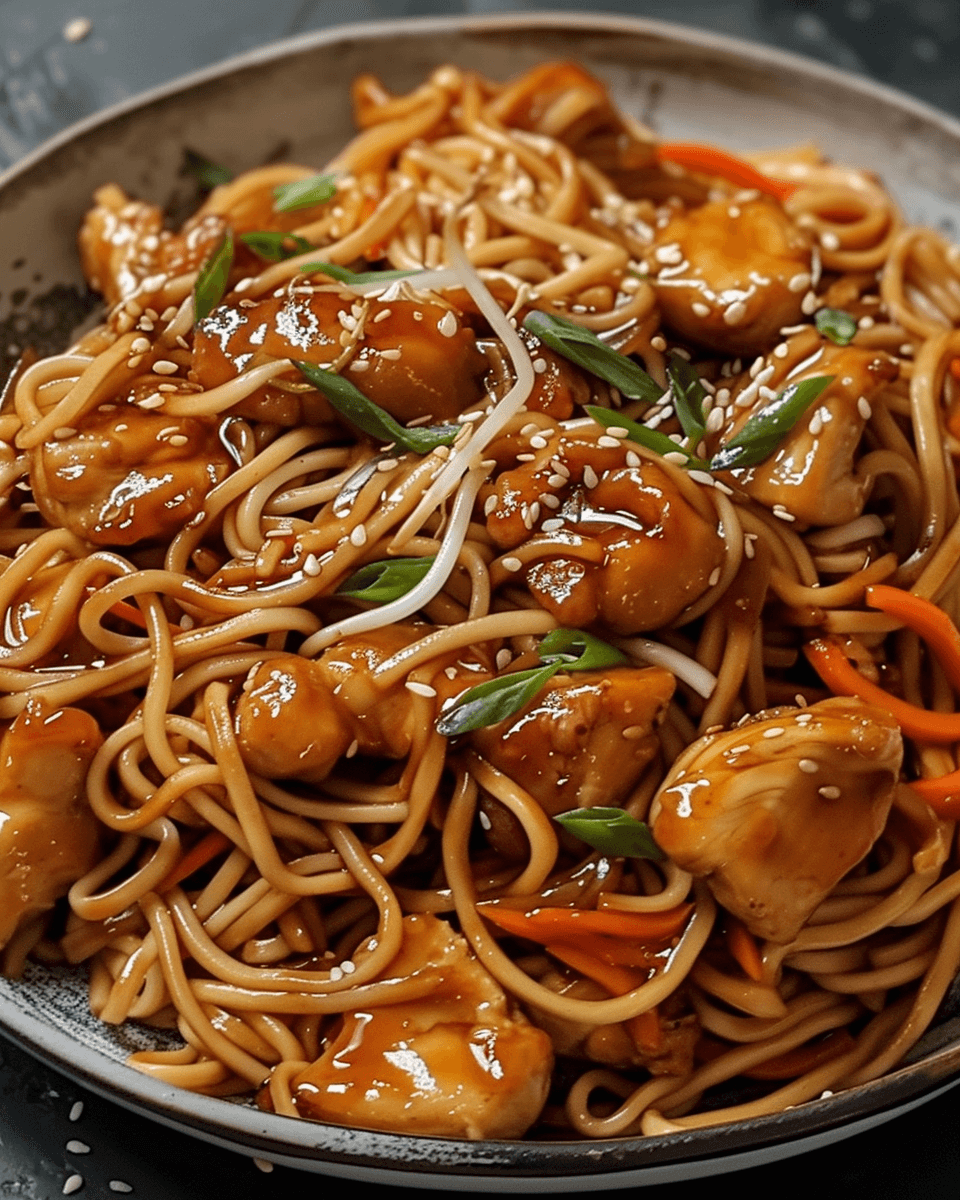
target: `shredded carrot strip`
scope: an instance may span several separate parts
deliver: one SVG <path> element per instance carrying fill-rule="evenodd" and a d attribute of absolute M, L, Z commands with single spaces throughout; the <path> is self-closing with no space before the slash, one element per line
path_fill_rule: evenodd
<path fill-rule="evenodd" d="M 656 147 L 657 160 L 671 162 L 690 170 L 709 175 L 721 177 L 741 187 L 759 190 L 783 202 L 795 191 L 797 185 L 777 180 L 761 172 L 744 160 L 718 148 L 698 143 L 661 143 Z"/>
<path fill-rule="evenodd" d="M 846 1029 L 833 1031 L 821 1040 L 803 1045 L 767 1060 L 743 1072 L 748 1077 L 761 1080 L 791 1079 L 804 1074 L 845 1053 L 854 1047 L 855 1040 Z"/>
<path fill-rule="evenodd" d="M 228 837 L 219 830 L 212 830 L 191 848 L 159 884 L 156 890 L 161 894 L 187 878 L 233 844 Z"/>
<path fill-rule="evenodd" d="M 838 695 L 853 695 L 890 712 L 906 735 L 923 742 L 945 744 L 960 741 L 960 714 L 929 711 L 895 697 L 865 678 L 848 660 L 841 647 L 824 639 L 817 639 L 804 646 L 806 656 L 825 684 Z"/>
<path fill-rule="evenodd" d="M 119 618 L 142 629 L 147 630 L 146 621 L 141 610 L 137 606 L 124 601 L 116 601 L 108 611 Z M 168 626 L 173 634 L 179 634 L 184 631 L 178 626 L 168 622 Z"/>
<path fill-rule="evenodd" d="M 955 379 L 960 380 L 960 356 L 956 356 L 951 359 L 949 365 L 949 372 Z"/>
<path fill-rule="evenodd" d="M 914 781 L 908 785 L 932 808 L 937 815 L 945 819 L 956 820 L 960 819 L 960 769 L 942 776 Z"/>
<path fill-rule="evenodd" d="M 946 613 L 929 600 L 902 589 L 884 585 L 873 585 L 866 588 L 865 595 L 867 604 L 897 618 L 922 637 L 936 653 L 938 661 L 953 686 L 960 689 L 960 632 Z"/>
<path fill-rule="evenodd" d="M 763 967 L 762 958 L 755 939 L 740 920 L 731 916 L 727 917 L 725 936 L 727 948 L 732 956 L 750 979 L 758 983 L 763 981 Z"/>
<path fill-rule="evenodd" d="M 642 942 L 664 942 L 682 932 L 693 911 L 693 905 L 685 904 L 664 912 L 636 913 L 585 910 L 566 908 L 543 908 L 527 913 L 493 904 L 485 904 L 478 907 L 481 914 L 507 932 L 544 944 L 554 941 L 581 943 L 592 935 L 604 935 Z"/>
<path fill-rule="evenodd" d="M 641 985 L 646 979 L 646 972 L 632 971 L 623 967 L 613 966 L 578 948 L 568 944 L 558 943 L 545 946 L 549 953 L 584 976 L 597 982 L 613 995 L 623 995 Z M 662 1032 L 655 1005 L 649 1010 L 625 1021 L 624 1025 L 640 1052 L 655 1052 L 661 1044 Z"/>

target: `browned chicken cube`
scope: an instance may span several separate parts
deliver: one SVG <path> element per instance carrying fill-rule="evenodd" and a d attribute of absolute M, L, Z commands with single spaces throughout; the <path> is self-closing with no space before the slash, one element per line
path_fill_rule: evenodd
<path fill-rule="evenodd" d="M 898 782 L 903 753 L 901 731 L 889 713 L 854 699 L 835 697 L 801 709 L 771 710 L 749 723 L 698 740 L 677 760 L 657 794 L 653 831 L 658 844 L 681 868 L 706 879 L 717 900 L 759 937 L 779 943 L 791 942 L 814 910 L 844 876 L 866 856 L 884 828 Z"/>

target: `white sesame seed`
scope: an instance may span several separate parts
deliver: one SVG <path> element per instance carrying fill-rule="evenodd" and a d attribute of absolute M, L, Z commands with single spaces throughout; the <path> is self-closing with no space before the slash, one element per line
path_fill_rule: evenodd
<path fill-rule="evenodd" d="M 758 535 L 749 533 L 744 535 L 744 550 L 745 556 L 749 559 L 753 559 L 755 555 L 755 551 L 754 544 L 757 539 Z"/>
<path fill-rule="evenodd" d="M 108 1182 L 108 1189 L 116 1193 L 131 1193 L 135 1189 L 128 1183 L 118 1179 L 113 1179 Z"/>
<path fill-rule="evenodd" d="M 839 798 L 841 794 L 841 789 L 836 786 L 831 785 L 818 788 L 818 794 L 825 799 L 834 800 Z"/>
<path fill-rule="evenodd" d="M 865 420 L 869 420 L 872 415 L 872 409 L 869 403 L 865 397 L 862 396 L 858 398 L 857 405 L 859 415 Z"/>
<path fill-rule="evenodd" d="M 69 1153 L 82 1155 L 90 1153 L 90 1146 L 84 1142 L 76 1139 L 67 1140 L 66 1149 Z"/>
<path fill-rule="evenodd" d="M 320 575 L 322 571 L 321 565 L 315 554 L 309 553 L 305 559 L 303 565 L 303 570 L 305 574 L 311 577 L 315 577 Z"/>
<path fill-rule="evenodd" d="M 874 318 L 868 314 L 861 317 L 858 322 L 858 328 L 866 330 L 872 328 L 875 324 Z"/>
<path fill-rule="evenodd" d="M 691 309 L 697 317 L 705 318 L 709 316 L 711 312 L 710 306 L 700 301 L 694 301 L 691 305 Z"/>
<path fill-rule="evenodd" d="M 787 510 L 781 505 L 773 505 L 772 514 L 779 519 L 789 522 L 794 522 L 796 519 L 794 515 Z"/>
<path fill-rule="evenodd" d="M 405 685 L 406 689 L 419 696 L 426 698 L 434 698 L 437 694 L 436 689 L 429 685 L 424 683 L 412 680 L 408 680 Z"/>
<path fill-rule="evenodd" d="M 449 680 L 454 680 L 457 676 L 457 672 L 456 668 L 452 666 L 449 666 L 443 670 L 445 675 Z"/>
<path fill-rule="evenodd" d="M 171 436 L 168 440 L 171 446 L 180 447 L 188 444 L 189 440 L 188 436 L 179 433 Z"/>
<path fill-rule="evenodd" d="M 805 295 L 801 303 L 801 311 L 806 315 L 812 315 L 818 306 L 818 301 L 816 295 L 813 291 L 808 291 Z"/>
<path fill-rule="evenodd" d="M 585 486 L 588 490 L 596 487 L 599 482 L 599 478 L 591 465 L 587 464 L 584 468 L 583 477 L 583 481 Z"/>
<path fill-rule="evenodd" d="M 516 458 L 518 462 L 532 462 L 536 460 L 536 455 L 531 453 L 523 453 L 517 455 Z"/>
<path fill-rule="evenodd" d="M 87 37 L 91 31 L 92 27 L 91 21 L 85 17 L 77 17 L 67 22 L 63 29 L 63 36 L 66 41 L 73 43 L 81 41 Z"/>
<path fill-rule="evenodd" d="M 350 759 L 357 754 L 359 747 L 358 741 L 355 738 L 351 743 L 346 752 L 345 757 Z"/>
<path fill-rule="evenodd" d="M 349 371 L 356 373 L 361 373 L 368 370 L 370 366 L 369 360 L 363 359 L 354 359 L 349 366 Z"/>
<path fill-rule="evenodd" d="M 74 1173 L 68 1177 L 64 1183 L 62 1190 L 62 1194 L 69 1195 L 81 1189 L 83 1186 L 84 1181 L 81 1175 Z"/>
<path fill-rule="evenodd" d="M 516 572 L 520 570 L 522 566 L 522 563 L 520 559 L 512 556 L 501 559 L 503 568 L 510 572 Z"/>
<path fill-rule="evenodd" d="M 77 434 L 77 429 L 69 426 L 63 426 L 54 430 L 54 437 L 59 440 L 71 438 Z"/>
<path fill-rule="evenodd" d="M 837 251 L 840 247 L 840 238 L 835 232 L 827 230 L 821 233 L 820 238 L 820 242 L 823 248 L 829 251 Z"/>
<path fill-rule="evenodd" d="M 793 293 L 799 293 L 804 291 L 809 288 L 812 281 L 811 273 L 805 272 L 800 272 L 791 277 L 787 284 L 788 290 Z"/>
<path fill-rule="evenodd" d="M 135 354 L 143 354 L 150 350 L 151 344 L 148 338 L 142 337 L 137 337 L 131 344 L 131 352 Z"/>
<path fill-rule="evenodd" d="M 458 330 L 458 324 L 456 316 L 452 311 L 448 310 L 440 320 L 437 325 L 438 331 L 444 338 L 451 338 L 455 336 Z"/>
<path fill-rule="evenodd" d="M 538 357 L 532 360 L 532 365 L 533 369 L 536 374 L 542 374 L 547 371 L 548 363 L 544 358 L 538 356 Z"/>
<path fill-rule="evenodd" d="M 747 308 L 745 302 L 738 300 L 732 303 L 724 310 L 723 315 L 724 323 L 730 326 L 735 326 L 742 322 L 747 313 Z"/>
<path fill-rule="evenodd" d="M 550 533 L 554 532 L 562 528 L 564 524 L 564 520 L 561 518 L 550 518 L 543 521 L 541 528 L 543 532 Z"/>
<path fill-rule="evenodd" d="M 785 729 L 782 727 L 772 727 L 767 729 L 763 733 L 763 737 L 766 739 L 773 739 L 779 737 L 785 733 Z"/>
<path fill-rule="evenodd" d="M 350 543 L 356 547 L 361 547 L 367 543 L 367 535 L 365 527 L 362 523 L 352 529 L 349 537 Z"/>
<path fill-rule="evenodd" d="M 547 481 L 550 487 L 562 487 L 566 485 L 567 481 L 567 477 L 558 473 L 549 476 Z"/>
<path fill-rule="evenodd" d="M 384 308 L 373 317 L 373 323 L 379 323 L 389 318 L 392 312 L 391 308 Z"/>
<path fill-rule="evenodd" d="M 705 424 L 706 431 L 711 433 L 719 431 L 723 424 L 725 419 L 725 413 L 722 407 L 714 407 L 707 416 Z"/>
<path fill-rule="evenodd" d="M 561 504 L 560 498 L 550 493 L 543 493 L 540 497 L 540 503 L 546 507 L 552 509 L 558 509 Z"/>
<path fill-rule="evenodd" d="M 84 1102 L 79 1100 L 72 1105 L 69 1115 L 69 1119 L 72 1123 L 78 1121 L 82 1115 L 84 1110 Z"/>
<path fill-rule="evenodd" d="M 714 587 L 719 582 L 721 575 L 721 568 L 717 566 L 711 573 L 708 580 L 709 586 Z"/>
<path fill-rule="evenodd" d="M 548 445 L 547 439 L 539 435 L 537 435 L 530 438 L 530 445 L 536 449 L 545 449 Z"/>
<path fill-rule="evenodd" d="M 749 751 L 751 748 L 749 744 L 741 744 L 731 749 L 729 753 L 738 755 Z"/>
<path fill-rule="evenodd" d="M 667 346 L 666 340 L 660 335 L 656 335 L 650 339 L 650 344 L 652 349 L 662 352 L 666 350 Z"/>
<path fill-rule="evenodd" d="M 675 452 L 668 452 L 662 456 L 665 462 L 669 462 L 675 465 L 684 465 L 687 461 L 687 454 L 677 451 Z"/>
<path fill-rule="evenodd" d="M 765 360 L 763 355 L 759 355 L 753 362 L 748 370 L 749 377 L 755 380 L 764 368 Z"/>
<path fill-rule="evenodd" d="M 158 374 L 163 375 L 171 375 L 176 373 L 179 369 L 177 364 L 169 360 L 159 359 L 153 365 L 153 371 Z"/>
<path fill-rule="evenodd" d="M 801 771 L 808 774 L 815 774 L 819 769 L 818 765 L 814 760 L 807 758 L 799 760 L 798 766 Z"/>
<path fill-rule="evenodd" d="M 487 498 L 484 504 L 484 515 L 489 517 L 493 511 L 497 508 L 498 500 L 498 496 L 495 493 Z"/>
<path fill-rule="evenodd" d="M 329 977 L 331 982 L 340 982 L 343 978 L 343 972 L 340 967 L 334 966 L 330 968 Z"/>
<path fill-rule="evenodd" d="M 679 243 L 672 243 L 656 249 L 654 256 L 657 262 L 670 265 L 675 265 L 681 263 L 683 259 L 683 252 Z"/>
<path fill-rule="evenodd" d="M 387 349 L 380 351 L 381 357 L 389 361 L 396 361 L 400 359 L 401 353 L 400 349 Z"/>
<path fill-rule="evenodd" d="M 158 392 L 154 392 L 138 402 L 138 407 L 144 410 L 150 410 L 162 407 L 165 402 L 164 397 Z"/>
<path fill-rule="evenodd" d="M 605 434 L 599 437 L 597 441 L 597 446 L 604 448 L 619 448 L 619 442 L 617 438 Z"/>
<path fill-rule="evenodd" d="M 497 669 L 501 671 L 505 669 L 510 663 L 513 657 L 512 651 L 507 648 L 503 648 L 497 652 L 495 661 Z"/>
<path fill-rule="evenodd" d="M 811 435 L 816 437 L 822 433 L 823 427 L 823 422 L 819 410 L 815 412 L 808 425 L 808 429 Z"/>

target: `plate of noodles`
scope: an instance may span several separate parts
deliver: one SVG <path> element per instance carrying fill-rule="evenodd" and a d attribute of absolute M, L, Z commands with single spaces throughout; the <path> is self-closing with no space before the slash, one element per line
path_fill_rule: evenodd
<path fill-rule="evenodd" d="M 960 452 L 960 125 L 886 89 L 777 52 L 641 20 L 533 15 L 351 26 L 269 48 L 170 86 L 74 127 L 0 180 L 5 386 L 0 422 L 2 635 L 0 639 L 0 1023 L 27 1048 L 120 1103 L 212 1142 L 305 1168 L 378 1181 L 509 1190 L 617 1187 L 728 1170 L 853 1134 L 953 1086 L 960 1072 L 960 875 L 954 849 L 960 731 L 960 513 L 955 464 Z"/>

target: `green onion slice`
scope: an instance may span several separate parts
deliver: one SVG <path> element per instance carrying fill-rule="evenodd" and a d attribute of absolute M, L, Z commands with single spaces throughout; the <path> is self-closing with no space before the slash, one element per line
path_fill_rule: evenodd
<path fill-rule="evenodd" d="M 195 177 L 203 191 L 209 191 L 218 186 L 231 181 L 234 177 L 230 170 L 216 163 L 195 151 L 188 148 L 184 151 L 185 169 Z"/>
<path fill-rule="evenodd" d="M 850 314 L 842 310 L 827 308 L 821 308 L 815 314 L 815 326 L 820 333 L 839 346 L 847 345 L 854 337 L 858 328 L 856 319 Z"/>
<path fill-rule="evenodd" d="M 311 249 L 311 244 L 305 239 L 294 234 L 272 231 L 254 231 L 240 235 L 240 240 L 259 256 L 269 261 L 278 262 L 295 255 L 304 253 Z"/>
<path fill-rule="evenodd" d="M 574 810 L 557 815 L 554 819 L 573 835 L 604 854 L 616 856 L 662 860 L 665 856 L 654 840 L 647 824 L 637 820 L 621 809 L 614 807 L 594 807 Z"/>
<path fill-rule="evenodd" d="M 606 428 L 617 427 L 627 429 L 629 439 L 662 456 L 673 453 L 678 453 L 686 457 L 685 466 L 693 468 L 706 469 L 707 464 L 664 434 L 627 418 L 617 411 L 596 406 L 585 406 L 585 411 L 599 424 Z"/>
<path fill-rule="evenodd" d="M 234 256 L 234 247 L 232 231 L 228 226 L 216 248 L 200 269 L 194 287 L 194 323 L 199 323 L 219 304 L 225 293 Z"/>
<path fill-rule="evenodd" d="M 524 327 L 554 351 L 614 386 L 625 397 L 653 403 L 661 398 L 663 390 L 649 374 L 635 362 L 604 343 L 591 331 L 566 318 L 533 309 L 525 318 Z"/>
<path fill-rule="evenodd" d="M 620 665 L 628 662 L 627 657 L 614 647 L 591 634 L 573 629 L 557 628 L 546 635 L 540 643 L 539 652 L 541 659 L 547 663 L 558 661 L 569 671 L 583 671 Z"/>
<path fill-rule="evenodd" d="M 790 384 L 752 416 L 735 436 L 714 455 L 708 469 L 715 471 L 734 469 L 756 465 L 766 460 L 807 409 L 833 381 L 834 376 L 818 376 Z"/>
<path fill-rule="evenodd" d="M 400 279 L 422 274 L 420 270 L 391 270 L 356 272 L 339 265 L 321 261 L 307 264 L 300 268 L 301 273 L 320 272 L 337 281 L 352 286 L 356 286 L 364 284 L 387 283 Z"/>
<path fill-rule="evenodd" d="M 273 211 L 278 212 L 289 212 L 312 207 L 329 201 L 337 192 L 336 177 L 331 174 L 319 174 L 307 178 L 276 186 L 273 190 Z"/>
<path fill-rule="evenodd" d="M 370 603 L 381 604 L 389 603 L 405 595 L 421 582 L 435 561 L 434 557 L 419 557 L 382 560 L 366 564 L 348 577 L 337 589 L 337 594 Z"/>
<path fill-rule="evenodd" d="M 340 415 L 374 439 L 386 443 L 392 443 L 419 454 L 425 454 L 439 446 L 452 444 L 461 427 L 453 424 L 408 428 L 401 425 L 388 413 L 366 397 L 356 386 L 342 376 L 307 362 L 291 360 L 310 383 L 326 396 L 332 406 Z"/>
<path fill-rule="evenodd" d="M 566 665 L 562 660 L 539 667 L 498 677 L 469 689 L 458 697 L 454 705 L 441 715 L 436 725 L 438 732 L 447 737 L 452 737 L 497 723 L 519 711 L 540 692 L 547 682 Z"/>
<path fill-rule="evenodd" d="M 706 398 L 706 393 L 699 375 L 691 363 L 681 355 L 673 352 L 668 359 L 667 373 L 672 385 L 675 412 L 685 435 L 690 439 L 695 448 L 705 434 L 704 402 Z"/>

